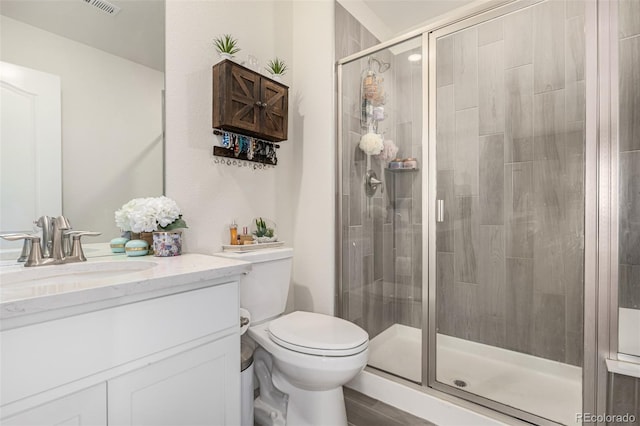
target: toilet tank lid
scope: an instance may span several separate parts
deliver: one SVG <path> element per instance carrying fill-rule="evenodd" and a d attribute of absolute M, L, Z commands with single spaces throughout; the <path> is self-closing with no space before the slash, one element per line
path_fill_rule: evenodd
<path fill-rule="evenodd" d="M 254 263 L 284 259 L 293 257 L 293 248 L 284 247 L 282 248 L 278 248 L 255 250 L 244 252 L 223 252 L 215 253 L 216 256 L 224 257 Z"/>

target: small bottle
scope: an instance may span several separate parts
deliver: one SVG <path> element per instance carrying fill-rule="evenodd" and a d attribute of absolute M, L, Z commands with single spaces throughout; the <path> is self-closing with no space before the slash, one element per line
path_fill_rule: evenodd
<path fill-rule="evenodd" d="M 238 238 L 237 225 L 234 220 L 232 224 L 230 226 L 230 244 L 233 245 L 238 245 Z"/>

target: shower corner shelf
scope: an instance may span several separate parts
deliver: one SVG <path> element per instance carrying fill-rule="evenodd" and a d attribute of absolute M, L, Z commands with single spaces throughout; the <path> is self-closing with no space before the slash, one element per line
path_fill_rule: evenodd
<path fill-rule="evenodd" d="M 399 168 L 397 169 L 385 168 L 385 172 L 386 171 L 393 173 L 400 173 L 417 172 L 421 169 L 417 168 Z"/>

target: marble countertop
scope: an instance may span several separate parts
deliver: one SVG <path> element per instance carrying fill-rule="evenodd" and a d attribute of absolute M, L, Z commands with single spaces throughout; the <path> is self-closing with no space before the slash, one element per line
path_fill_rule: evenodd
<path fill-rule="evenodd" d="M 57 265 L 26 268 L 22 265 L 1 266 L 0 271 L 0 329 L 5 330 L 34 323 L 51 320 L 147 299 L 210 286 L 231 281 L 248 272 L 251 268 L 250 263 L 226 258 L 197 254 L 185 254 L 174 257 L 156 257 L 152 256 L 130 257 L 118 255 L 91 258 L 80 264 L 83 271 L 90 271 L 108 267 L 105 263 L 120 262 L 125 271 L 107 277 L 86 275 L 77 277 L 71 272 L 65 273 L 66 265 Z M 60 275 L 45 280 L 14 282 L 8 277 L 19 278 L 19 274 L 47 268 L 47 274 L 60 271 Z M 136 269 L 142 265 L 133 262 L 147 262 L 148 269 Z"/>

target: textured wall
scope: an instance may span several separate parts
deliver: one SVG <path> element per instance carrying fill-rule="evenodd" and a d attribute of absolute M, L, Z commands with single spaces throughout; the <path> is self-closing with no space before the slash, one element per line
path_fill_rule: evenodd
<path fill-rule="evenodd" d="M 573 2 L 548 1 L 517 12 L 440 38 L 437 42 L 437 199 L 445 199 L 445 221 L 437 226 L 438 330 L 442 333 L 576 365 L 582 364 L 582 341 L 584 205 L 584 12 Z"/>
<path fill-rule="evenodd" d="M 335 272 L 334 206 L 335 152 L 331 142 L 334 136 L 333 1 L 261 1 L 171 0 L 166 2 L 167 63 L 166 78 L 167 168 L 166 172 L 167 194 L 179 203 L 190 228 L 185 231 L 186 251 L 210 254 L 219 251 L 228 238 L 228 224 L 235 218 L 240 226 L 248 225 L 255 216 L 267 217 L 277 222 L 279 238 L 294 248 L 292 284 L 288 308 L 332 314 L 334 306 Z M 211 66 L 219 60 L 211 41 L 214 37 L 228 32 L 238 38 L 242 50 L 237 56 L 239 61 L 246 60 L 248 53 L 256 56 L 262 66 L 277 55 L 291 66 L 283 80 L 289 87 L 289 140 L 280 143 L 277 168 L 259 171 L 215 165 L 211 151 L 216 139 L 211 130 Z"/>
<path fill-rule="evenodd" d="M 291 1 L 291 39 L 292 45 L 293 95 L 290 107 L 290 118 L 293 122 L 293 133 L 296 139 L 293 144 L 292 173 L 286 186 L 282 185 L 280 191 L 291 191 L 293 210 L 294 245 L 295 249 L 293 277 L 295 289 L 295 308 L 333 315 L 335 298 L 335 184 L 336 180 L 335 157 L 335 105 L 334 40 L 334 0 Z"/>
<path fill-rule="evenodd" d="M 211 150 L 218 140 L 212 133 L 212 66 L 220 60 L 212 44 L 214 37 L 228 32 L 239 40 L 242 50 L 237 55 L 239 61 L 246 60 L 248 53 L 256 56 L 262 65 L 277 55 L 291 64 L 290 21 L 280 9 L 287 7 L 285 2 L 259 1 L 236 2 L 230 1 L 166 1 L 166 194 L 177 201 L 189 226 L 185 231 L 185 247 L 187 251 L 209 254 L 220 251 L 222 244 L 228 244 L 229 225 L 234 218 L 240 226 L 249 226 L 254 217 L 266 217 L 276 222 L 280 239 L 291 242 L 292 224 L 287 218 L 292 208 L 290 190 L 281 188 L 280 183 L 292 181 L 292 166 L 290 158 L 292 145 L 301 143 L 292 132 L 290 119 L 289 140 L 280 144 L 278 167 L 272 169 L 255 171 L 249 169 L 216 165 Z M 290 84 L 291 73 L 284 77 L 284 84 Z"/>

